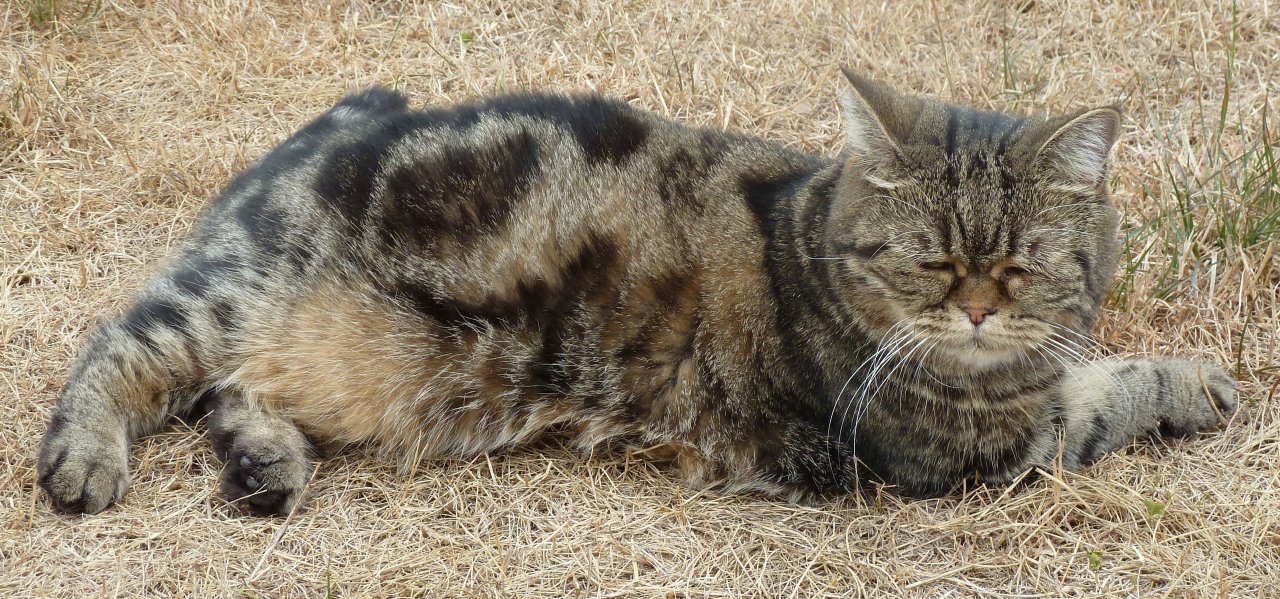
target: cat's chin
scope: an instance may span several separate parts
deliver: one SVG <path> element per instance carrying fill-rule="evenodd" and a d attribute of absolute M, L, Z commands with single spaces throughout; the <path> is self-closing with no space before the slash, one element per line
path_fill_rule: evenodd
<path fill-rule="evenodd" d="M 996 343 L 988 340 L 969 338 L 970 339 L 940 343 L 931 357 L 934 367 L 945 370 L 957 375 L 972 374 L 1014 364 L 1023 363 L 1027 360 L 1027 350 L 1022 347 Z"/>

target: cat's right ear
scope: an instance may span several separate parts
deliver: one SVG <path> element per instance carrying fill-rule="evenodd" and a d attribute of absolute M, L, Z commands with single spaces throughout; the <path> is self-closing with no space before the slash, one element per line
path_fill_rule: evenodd
<path fill-rule="evenodd" d="M 895 104 L 902 100 L 897 94 L 881 85 L 854 73 L 845 67 L 841 70 L 851 85 L 842 90 L 838 96 L 846 132 L 845 151 L 850 159 L 860 161 L 870 161 L 874 164 L 888 166 L 901 163 L 901 151 L 891 132 L 891 125 L 885 117 L 892 117 Z"/>

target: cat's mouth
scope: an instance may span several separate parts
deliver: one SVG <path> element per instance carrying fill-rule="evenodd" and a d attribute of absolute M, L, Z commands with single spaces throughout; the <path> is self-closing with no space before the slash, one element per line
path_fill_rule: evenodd
<path fill-rule="evenodd" d="M 1040 341 L 1032 336 L 1021 334 L 1014 334 L 991 327 L 958 330 L 932 331 L 934 349 L 930 353 L 936 356 L 940 362 L 954 369 L 970 369 L 983 370 L 1002 365 L 1024 361 L 1034 353 Z"/>
<path fill-rule="evenodd" d="M 1029 344 L 1015 343 L 988 333 L 984 334 L 979 332 L 956 340 L 946 345 L 954 361 L 960 364 L 966 364 L 982 369 L 1022 360 L 1031 349 Z"/>
<path fill-rule="evenodd" d="M 924 362 L 940 370 L 960 374 L 969 374 L 1017 364 L 1033 363 L 1048 359 L 1046 344 L 1051 343 L 1052 326 L 1034 318 L 1004 314 L 988 317 L 977 326 L 969 318 L 948 310 L 922 313 L 908 328 L 903 337 L 925 340 L 921 344 L 902 343 L 898 353 L 914 354 L 903 358 Z"/>

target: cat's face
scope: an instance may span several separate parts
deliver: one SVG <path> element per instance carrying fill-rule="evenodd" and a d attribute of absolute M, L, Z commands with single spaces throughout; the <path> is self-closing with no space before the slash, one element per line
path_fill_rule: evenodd
<path fill-rule="evenodd" d="M 1116 216 L 1105 191 L 1105 164 L 1118 124 L 1118 112 L 1109 108 L 1038 122 L 898 96 L 852 76 L 856 93 L 844 103 L 850 125 L 848 157 L 828 229 L 828 250 L 843 258 L 837 265 L 848 299 L 870 318 L 871 333 L 881 336 L 881 347 L 958 373 L 984 370 L 1025 360 L 1070 360 L 1091 324 L 1116 259 Z"/>

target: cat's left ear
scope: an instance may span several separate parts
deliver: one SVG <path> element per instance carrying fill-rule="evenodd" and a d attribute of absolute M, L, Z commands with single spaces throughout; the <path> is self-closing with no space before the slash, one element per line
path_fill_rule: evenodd
<path fill-rule="evenodd" d="M 1122 116 L 1118 107 L 1110 106 L 1085 111 L 1059 121 L 1057 127 L 1040 147 L 1035 158 L 1037 166 L 1049 171 L 1051 177 L 1066 188 L 1086 192 L 1099 190 L 1106 181 L 1108 157 L 1118 136 Z"/>

